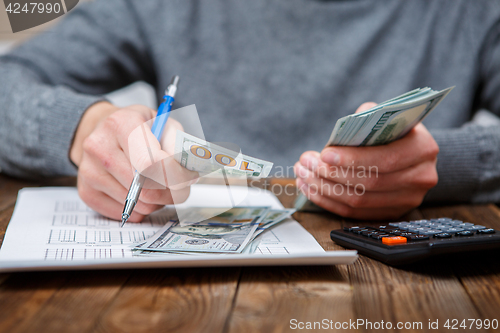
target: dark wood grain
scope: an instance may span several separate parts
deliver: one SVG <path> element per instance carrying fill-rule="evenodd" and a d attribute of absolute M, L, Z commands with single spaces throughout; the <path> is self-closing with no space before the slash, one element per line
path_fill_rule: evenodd
<path fill-rule="evenodd" d="M 202 269 L 157 270 L 137 271 L 124 286 L 112 304 L 103 312 L 91 331 L 98 332 L 221 332 L 230 313 L 236 291 L 240 270 L 239 268 L 206 268 Z"/>
<path fill-rule="evenodd" d="M 339 322 L 360 319 L 376 322 L 422 322 L 422 330 L 411 329 L 406 331 L 425 332 L 429 321 L 439 320 L 441 329 L 432 332 L 450 332 L 441 326 L 448 319 L 500 319 L 500 252 L 483 256 L 468 255 L 445 262 L 427 262 L 401 268 L 390 267 L 363 256 L 352 266 L 220 268 L 54 272 L 0 274 L 0 332 L 284 332 L 291 331 L 290 320 L 313 322 L 325 319 Z M 403 220 L 448 216 L 500 229 L 500 210 L 495 205 L 455 205 L 451 206 L 428 206 L 414 210 L 405 216 Z M 327 251 L 344 249 L 330 240 L 329 231 L 348 225 L 379 223 L 374 221 L 356 221 L 342 218 L 330 213 L 297 213 L 293 216 L 306 228 Z M 18 189 L 28 186 L 74 186 L 75 178 L 51 180 L 25 181 L 0 175 L 0 239 L 2 239 L 13 211 Z M 253 185 L 275 192 L 286 207 L 292 207 L 296 192 L 292 180 L 273 180 L 256 181 Z M 369 332 L 373 331 L 361 327 L 360 331 Z"/>

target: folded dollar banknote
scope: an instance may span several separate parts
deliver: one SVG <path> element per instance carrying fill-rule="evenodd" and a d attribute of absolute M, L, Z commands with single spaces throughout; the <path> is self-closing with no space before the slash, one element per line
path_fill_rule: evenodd
<path fill-rule="evenodd" d="M 174 157 L 182 166 L 190 170 L 196 171 L 204 175 L 219 172 L 224 172 L 229 176 L 245 176 L 257 178 L 267 177 L 272 169 L 273 163 L 245 155 L 239 151 L 235 151 L 201 139 L 178 130 L 176 140 L 175 153 Z"/>
<path fill-rule="evenodd" d="M 370 109 L 363 112 L 349 115 L 339 119 L 336 123 L 326 146 L 374 146 L 387 144 L 405 136 L 410 130 L 432 112 L 454 87 L 450 87 L 440 91 L 435 91 L 427 87 L 416 89 L 379 104 Z M 305 211 L 317 211 L 322 209 L 307 200 L 305 196 L 300 194 L 295 203 L 295 209 Z"/>

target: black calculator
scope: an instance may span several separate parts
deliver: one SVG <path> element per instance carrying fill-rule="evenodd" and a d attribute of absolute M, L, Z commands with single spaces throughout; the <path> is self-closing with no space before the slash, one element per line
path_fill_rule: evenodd
<path fill-rule="evenodd" d="M 500 231 L 480 225 L 444 217 L 435 219 L 410 221 L 364 226 L 344 227 L 346 228 L 331 231 L 331 239 L 341 246 L 358 250 L 359 253 L 391 265 L 400 265 L 414 262 L 431 257 L 457 254 L 472 251 L 476 251 L 500 249 Z"/>

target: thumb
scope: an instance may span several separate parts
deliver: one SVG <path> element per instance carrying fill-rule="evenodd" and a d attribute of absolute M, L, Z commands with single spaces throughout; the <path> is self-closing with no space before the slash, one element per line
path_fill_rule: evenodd
<path fill-rule="evenodd" d="M 357 108 L 357 109 L 355 113 L 360 113 L 370 109 L 371 108 L 377 105 L 377 103 L 373 102 L 366 102 L 362 104 Z"/>

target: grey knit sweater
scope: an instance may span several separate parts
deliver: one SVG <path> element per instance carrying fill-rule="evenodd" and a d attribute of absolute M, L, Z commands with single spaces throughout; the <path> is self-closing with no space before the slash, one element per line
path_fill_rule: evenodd
<path fill-rule="evenodd" d="M 22 45 L 0 60 L 0 167 L 5 173 L 23 177 L 76 174 L 76 170 L 68 158 L 68 150 L 82 113 L 105 93 L 139 80 L 152 83 L 160 97 L 173 74 L 180 74 L 182 81 L 175 107 L 196 104 L 207 140 L 233 142 L 240 146 L 244 153 L 275 162 L 278 171 L 292 165 L 305 150 L 322 150 L 337 119 L 353 112 L 364 101 L 380 102 L 417 87 L 440 89 L 455 85 L 455 89 L 425 121 L 441 149 L 438 159 L 439 185 L 429 193 L 427 200 L 479 201 L 500 201 L 500 128 L 496 126 L 483 127 L 469 122 L 474 113 L 482 107 L 500 115 L 500 2 L 488 0 L 384 0 L 332 1 L 308 0 L 107 0 L 79 5 L 55 28 Z"/>

